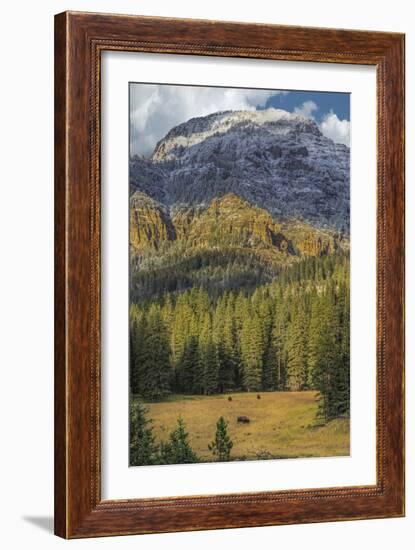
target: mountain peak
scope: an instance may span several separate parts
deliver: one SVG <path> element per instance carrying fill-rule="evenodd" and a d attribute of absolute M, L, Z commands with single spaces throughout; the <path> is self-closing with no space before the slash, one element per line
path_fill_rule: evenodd
<path fill-rule="evenodd" d="M 152 156 L 152 160 L 159 161 L 170 160 L 177 157 L 183 149 L 200 143 L 208 139 L 230 131 L 250 127 L 268 126 L 269 131 L 276 135 L 280 134 L 285 135 L 294 130 L 312 133 L 319 135 L 320 131 L 315 121 L 296 113 L 292 113 L 281 109 L 269 108 L 261 110 L 250 110 L 224 111 L 211 114 L 204 117 L 193 118 L 171 129 L 163 139 L 158 142 Z"/>
<path fill-rule="evenodd" d="M 298 114 L 272 108 L 259 111 L 222 111 L 204 117 L 194 118 L 172 129 L 158 144 L 151 159 L 131 158 L 130 171 L 131 189 L 142 191 L 169 208 L 203 209 L 219 196 L 221 201 L 232 193 L 254 205 L 265 209 L 279 219 L 300 219 L 321 228 L 329 227 L 347 233 L 349 228 L 350 170 L 350 152 L 348 147 L 334 142 L 321 133 L 315 121 Z"/>

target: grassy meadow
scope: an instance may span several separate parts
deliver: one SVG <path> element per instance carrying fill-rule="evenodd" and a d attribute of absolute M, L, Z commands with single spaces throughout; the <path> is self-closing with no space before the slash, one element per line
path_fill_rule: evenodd
<path fill-rule="evenodd" d="M 182 417 L 189 435 L 189 443 L 202 461 L 213 461 L 214 457 L 207 447 L 214 437 L 216 422 L 221 415 L 228 423 L 228 433 L 233 443 L 231 460 L 253 460 L 258 459 L 335 456 L 349 455 L 349 419 L 339 417 L 324 424 L 316 423 L 318 405 L 315 391 L 285 392 L 271 392 L 247 392 L 207 396 L 191 395 L 173 395 L 164 402 L 146 402 L 147 418 L 152 420 L 153 431 L 157 444 L 167 440 L 170 432 L 175 428 L 178 416 Z M 238 416 L 247 416 L 251 422 L 245 424 L 236 422 Z"/>

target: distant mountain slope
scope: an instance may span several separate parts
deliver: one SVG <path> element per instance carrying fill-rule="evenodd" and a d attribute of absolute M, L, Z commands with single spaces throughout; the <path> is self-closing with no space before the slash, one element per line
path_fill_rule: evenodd
<path fill-rule="evenodd" d="M 338 251 L 347 251 L 349 244 L 346 238 L 335 231 L 318 229 L 307 223 L 297 220 L 280 221 L 272 217 L 268 211 L 250 204 L 245 200 L 232 193 L 213 199 L 207 207 L 174 206 L 170 209 L 141 192 L 135 192 L 130 199 L 130 229 L 132 296 L 133 300 L 165 292 L 181 290 L 195 286 L 202 286 L 217 294 L 230 289 L 251 288 L 270 281 L 280 269 L 298 262 L 303 259 L 330 255 Z"/>
<path fill-rule="evenodd" d="M 143 192 L 164 205 L 182 209 L 209 205 L 214 198 L 233 193 L 255 205 L 264 208 L 279 219 L 293 219 L 302 220 L 321 228 L 333 228 L 347 233 L 349 229 L 349 170 L 350 156 L 348 147 L 338 144 L 323 136 L 315 122 L 302 116 L 277 109 L 268 109 L 261 111 L 228 111 L 192 119 L 172 129 L 157 145 L 150 159 L 133 158 L 130 163 L 130 190 Z"/>

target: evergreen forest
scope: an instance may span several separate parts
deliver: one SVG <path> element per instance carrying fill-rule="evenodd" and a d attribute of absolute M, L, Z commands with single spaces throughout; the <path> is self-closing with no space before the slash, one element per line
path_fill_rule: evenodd
<path fill-rule="evenodd" d="M 212 395 L 217 393 L 265 391 L 293 391 L 314 390 L 318 391 L 319 415 L 324 421 L 349 415 L 350 388 L 349 256 L 348 252 L 340 250 L 333 254 L 306 258 L 281 268 L 271 282 L 255 287 L 248 285 L 216 293 L 201 285 L 177 292 L 154 291 L 152 297 L 132 303 L 130 307 L 130 384 L 132 393 L 148 401 L 166 400 L 172 394 Z"/>

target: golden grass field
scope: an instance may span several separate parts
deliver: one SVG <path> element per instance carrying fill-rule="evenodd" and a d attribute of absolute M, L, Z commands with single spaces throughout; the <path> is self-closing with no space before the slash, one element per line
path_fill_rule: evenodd
<path fill-rule="evenodd" d="M 228 401 L 228 394 L 209 396 L 171 396 L 169 401 L 145 404 L 148 410 L 147 417 L 153 420 L 154 433 L 158 442 L 167 440 L 169 434 L 175 427 L 179 415 L 184 420 L 192 448 L 204 462 L 213 460 L 213 455 L 208 449 L 208 445 L 214 438 L 217 419 L 222 415 L 228 423 L 228 432 L 233 442 L 231 459 L 283 458 L 349 455 L 349 419 L 334 420 L 325 425 L 317 425 L 316 420 L 317 405 L 315 392 L 306 392 L 272 392 L 260 393 L 261 399 L 257 399 L 257 393 L 231 393 L 232 401 Z M 241 424 L 237 422 L 237 416 L 249 416 L 250 424 Z"/>

